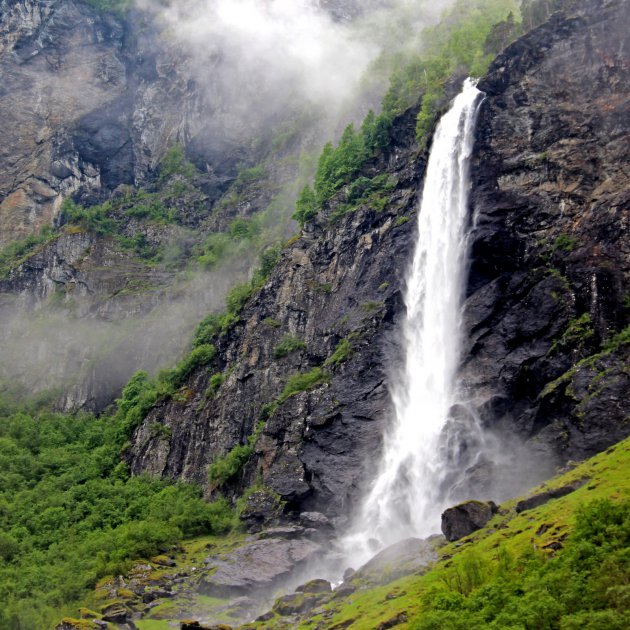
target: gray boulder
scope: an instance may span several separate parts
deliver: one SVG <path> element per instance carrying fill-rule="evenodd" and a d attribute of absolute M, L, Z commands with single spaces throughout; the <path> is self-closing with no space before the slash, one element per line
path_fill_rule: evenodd
<path fill-rule="evenodd" d="M 462 538 L 485 526 L 492 517 L 498 510 L 497 506 L 492 501 L 488 502 L 474 501 L 468 501 L 448 509 L 442 515 L 441 530 L 448 541 L 452 542 Z"/>

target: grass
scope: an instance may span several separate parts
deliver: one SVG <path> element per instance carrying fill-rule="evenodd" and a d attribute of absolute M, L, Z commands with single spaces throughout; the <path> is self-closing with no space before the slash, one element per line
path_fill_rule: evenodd
<path fill-rule="evenodd" d="M 285 357 L 290 354 L 307 348 L 306 343 L 290 335 L 285 335 L 282 340 L 274 349 L 273 355 L 275 359 L 279 359 Z"/>

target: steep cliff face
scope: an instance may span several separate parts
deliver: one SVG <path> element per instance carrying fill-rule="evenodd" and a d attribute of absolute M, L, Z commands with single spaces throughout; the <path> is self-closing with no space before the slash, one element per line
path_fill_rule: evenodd
<path fill-rule="evenodd" d="M 3 78 L 0 112 L 6 131 L 0 154 L 0 246 L 31 233 L 57 219 L 63 198 L 75 193 L 88 202 L 103 199 L 121 184 L 141 185 L 146 181 L 169 146 L 178 141 L 189 145 L 197 163 L 209 171 L 205 188 L 215 202 L 237 173 L 237 162 L 244 159 L 251 132 L 243 121 L 240 125 L 213 124 L 225 108 L 227 94 L 207 90 L 196 81 L 200 73 L 179 41 L 164 36 L 165 25 L 151 12 L 131 11 L 125 18 L 100 11 L 79 0 L 61 1 L 2 0 L 0 7 L 0 66 Z"/>
<path fill-rule="evenodd" d="M 397 188 L 382 213 L 365 206 L 352 213 L 335 217 L 335 205 L 307 226 L 299 239 L 283 251 L 281 259 L 264 288 L 248 302 L 230 332 L 216 339 L 219 358 L 210 368 L 199 371 L 185 389 L 186 395 L 158 404 L 135 434 L 128 457 L 132 471 L 185 478 L 208 486 L 208 466 L 253 434 L 259 421 L 265 422 L 255 447 L 255 455 L 239 476 L 228 482 L 228 491 L 240 491 L 258 479 L 289 503 L 289 508 L 325 510 L 331 517 L 347 513 L 346 506 L 373 469 L 389 407 L 385 373 L 397 355 L 396 320 L 401 311 L 401 285 L 413 238 L 413 218 L 417 203 L 417 190 L 424 164 L 415 147 L 413 113 L 398 122 L 398 138 L 381 162 L 371 165 L 369 174 L 388 172 Z M 312 383 L 297 386 L 295 395 L 284 397 L 286 383 L 298 374 L 311 375 Z M 210 385 L 212 375 L 221 373 L 224 379 L 216 391 Z M 281 347 L 288 338 L 298 344 L 284 356 Z M 277 408 L 270 411 L 268 405 L 277 402 Z M 156 424 L 169 429 L 156 431 Z"/>
<path fill-rule="evenodd" d="M 460 380 L 486 428 L 502 439 L 515 434 L 530 442 L 548 464 L 600 450 L 627 434 L 628 355 L 627 338 L 617 335 L 627 323 L 628 237 L 627 229 L 628 101 L 628 61 L 623 24 L 628 23 L 625 3 L 592 1 L 581 15 L 559 16 L 520 39 L 500 56 L 480 85 L 487 95 L 480 115 L 472 177 L 473 245 L 466 306 L 466 338 Z M 417 155 L 411 113 L 398 122 L 389 153 L 366 175 L 387 172 L 398 182 L 384 211 L 378 213 L 366 206 L 340 217 L 336 203 L 306 227 L 299 240 L 287 248 L 266 286 L 246 304 L 236 324 L 216 340 L 218 357 L 210 368 L 198 371 L 175 400 L 159 402 L 136 432 L 127 458 L 134 473 L 146 472 L 202 482 L 211 493 L 220 482 L 207 483 L 208 466 L 255 435 L 254 455 L 224 484 L 223 491 L 238 493 L 251 484 L 265 485 L 287 502 L 288 511 L 317 510 L 334 517 L 345 515 L 375 472 L 383 430 L 390 415 L 387 380 L 400 355 L 397 327 L 402 313 L 401 287 L 413 240 L 418 187 L 424 168 L 424 157 Z M 500 472 L 489 453 L 470 474 L 470 492 L 489 492 Z M 294 347 L 285 357 L 280 350 L 288 335 Z M 299 384 L 292 378 L 299 373 L 311 376 Z"/>
<path fill-rule="evenodd" d="M 475 228 L 472 265 L 466 306 L 468 347 L 462 376 L 485 421 L 501 430 L 516 431 L 539 450 L 565 459 L 589 456 L 628 434 L 629 352 L 627 328 L 630 255 L 628 172 L 629 163 L 630 77 L 628 25 L 630 8 L 626 2 L 591 1 L 575 17 L 558 15 L 511 46 L 497 59 L 479 87 L 488 94 L 480 113 L 472 178 Z"/>
<path fill-rule="evenodd" d="M 3 0 L 0 4 L 0 66 L 3 79 L 0 113 L 5 131 L 0 152 L 0 245 L 32 232 L 40 226 L 51 223 L 59 209 L 62 194 L 74 191 L 81 185 L 99 185 L 99 170 L 92 164 L 86 163 L 77 152 L 71 150 L 70 128 L 91 111 L 118 98 L 124 91 L 128 73 L 120 50 L 124 34 L 122 24 L 110 15 L 98 15 L 84 3 L 51 1 Z M 114 127 L 110 127 L 110 143 L 116 144 Z"/>

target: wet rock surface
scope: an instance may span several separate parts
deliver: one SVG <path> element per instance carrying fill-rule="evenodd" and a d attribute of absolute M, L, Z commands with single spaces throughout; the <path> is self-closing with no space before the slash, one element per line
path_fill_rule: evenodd
<path fill-rule="evenodd" d="M 295 575 L 300 568 L 322 551 L 322 546 L 310 540 L 291 540 L 268 538 L 263 540 L 247 543 L 232 553 L 219 557 L 209 557 L 204 565 L 209 573 L 202 578 L 199 587 L 202 592 L 211 596 L 226 597 L 253 592 L 260 594 L 271 591 L 273 587 Z"/>
<path fill-rule="evenodd" d="M 437 553 L 434 545 L 425 539 L 409 538 L 388 547 L 377 554 L 357 571 L 349 577 L 349 584 L 360 585 L 366 584 L 373 585 L 387 583 L 405 575 L 418 572 L 425 569 L 432 563 L 437 560 Z"/>
<path fill-rule="evenodd" d="M 441 523 L 441 529 L 446 539 L 450 542 L 458 540 L 484 527 L 498 510 L 497 506 L 492 502 L 469 501 L 448 509 L 442 514 Z"/>
<path fill-rule="evenodd" d="M 332 207 L 307 226 L 298 240 L 283 251 L 279 262 L 264 288 L 248 301 L 234 326 L 216 342 L 218 357 L 211 369 L 227 375 L 213 399 L 202 397 L 208 385 L 209 372 L 196 373 L 188 385 L 193 396 L 187 401 L 159 403 L 135 434 L 128 461 L 134 474 L 145 472 L 207 484 L 207 466 L 247 439 L 260 420 L 265 423 L 256 445 L 253 459 L 221 491 L 237 494 L 257 480 L 284 503 L 284 512 L 303 527 L 330 530 L 333 517 L 344 516 L 369 480 L 375 450 L 379 449 L 383 428 L 389 408 L 384 367 L 399 351 L 396 329 L 401 312 L 401 283 L 412 243 L 417 187 L 425 162 L 413 145 L 413 111 L 398 122 L 406 134 L 387 154 L 368 167 L 372 175 L 388 168 L 399 183 L 385 211 L 377 212 L 366 206 L 332 221 Z M 339 362 L 326 365 L 320 382 L 285 399 L 269 417 L 268 409 L 280 396 L 289 378 L 321 366 L 344 340 L 349 350 Z M 246 518 L 250 529 L 274 522 L 273 508 L 253 505 Z M 287 334 L 301 341 L 307 346 L 278 359 L 273 351 Z M 171 428 L 171 439 L 157 442 L 149 427 L 155 421 Z M 401 214 L 413 219 L 407 222 L 397 221 Z"/>
<path fill-rule="evenodd" d="M 468 447 L 453 453 L 454 467 L 467 473 L 444 482 L 451 485 L 453 502 L 477 496 L 508 496 L 545 478 L 559 461 L 583 457 L 619 440 L 630 431 L 626 418 L 629 386 L 627 341 L 605 351 L 606 343 L 628 323 L 624 303 L 630 270 L 627 222 L 628 72 L 625 22 L 629 5 L 617 0 L 589 0 L 587 11 L 577 16 L 557 16 L 517 41 L 498 57 L 480 86 L 487 95 L 480 112 L 471 174 L 473 186 L 471 204 L 475 218 L 465 316 L 465 345 L 460 375 L 465 403 L 455 408 L 449 434 Z M 300 239 L 284 250 L 280 262 L 262 290 L 246 304 L 236 324 L 217 342 L 218 356 L 213 368 L 228 375 L 213 401 L 202 399 L 210 376 L 200 371 L 190 381 L 191 400 L 158 404 L 135 434 L 128 461 L 134 474 L 143 472 L 205 483 L 207 466 L 246 440 L 260 420 L 265 422 L 252 459 L 222 490 L 237 495 L 257 478 L 284 501 L 285 518 L 292 521 L 302 512 L 319 511 L 339 526 L 372 479 L 390 409 L 385 366 L 395 365 L 401 355 L 398 331 L 403 312 L 401 283 L 413 247 L 415 208 L 427 154 L 419 154 L 414 141 L 414 111 L 396 121 L 395 139 L 382 158 L 367 166 L 365 175 L 387 172 L 398 182 L 383 213 L 364 207 L 332 221 L 335 203 L 305 227 Z M 323 365 L 343 339 L 350 342 L 350 351 L 342 362 L 326 366 L 327 377 L 271 408 L 291 377 Z M 273 351 L 287 333 L 307 346 L 278 360 Z M 168 441 L 157 439 L 149 428 L 156 422 L 172 430 Z"/>
<path fill-rule="evenodd" d="M 564 16 L 561 12 L 507 48 L 493 63 L 487 76 L 478 85 L 487 95 L 480 109 L 472 167 L 472 209 L 475 218 L 471 267 L 466 299 L 464 364 L 461 372 L 464 388 L 484 426 L 503 438 L 508 458 L 487 462 L 494 470 L 475 469 L 481 484 L 469 483 L 467 497 L 483 494 L 483 477 L 493 477 L 496 495 L 485 486 L 486 496 L 504 496 L 514 491 L 506 482 L 511 476 L 528 484 L 538 473 L 542 479 L 549 473 L 549 462 L 585 458 L 626 437 L 630 379 L 627 372 L 629 345 L 610 341 L 628 325 L 628 311 L 623 304 L 630 280 L 630 233 L 627 228 L 630 199 L 628 189 L 630 98 L 627 24 L 630 5 L 616 0 L 588 0 Z M 515 434 L 528 443 L 523 457 L 519 456 L 519 444 L 504 437 Z"/>

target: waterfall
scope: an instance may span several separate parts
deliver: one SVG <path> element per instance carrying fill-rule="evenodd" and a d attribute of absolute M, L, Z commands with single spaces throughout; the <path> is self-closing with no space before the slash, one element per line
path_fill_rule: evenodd
<path fill-rule="evenodd" d="M 468 254 L 467 239 L 468 227 L 469 165 L 472 149 L 475 120 L 482 94 L 469 78 L 450 109 L 442 118 L 435 133 L 428 163 L 418 218 L 417 244 L 406 282 L 406 318 L 402 329 L 404 361 L 390 388 L 395 413 L 392 425 L 385 438 L 382 460 L 373 487 L 366 498 L 353 530 L 343 543 L 357 561 L 365 560 L 379 548 L 410 536 L 425 536 L 439 531 L 440 517 L 446 499 L 444 487 L 450 472 L 449 461 L 444 430 L 456 400 L 457 389 L 455 379 L 459 359 L 462 299 Z"/>

